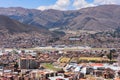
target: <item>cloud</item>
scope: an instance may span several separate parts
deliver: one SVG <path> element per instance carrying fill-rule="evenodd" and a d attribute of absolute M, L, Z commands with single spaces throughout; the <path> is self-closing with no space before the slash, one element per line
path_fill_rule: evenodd
<path fill-rule="evenodd" d="M 116 4 L 116 0 L 94 0 L 94 4 L 98 5 L 111 4 Z"/>
<path fill-rule="evenodd" d="M 73 5 L 74 9 L 79 9 L 87 7 L 91 7 L 101 5 L 116 4 L 120 4 L 120 1 L 118 0 L 95 0 L 91 3 L 89 3 L 85 0 L 74 0 L 74 1 Z"/>
<path fill-rule="evenodd" d="M 74 0 L 73 4 L 73 8 L 74 6 L 76 10 L 77 9 L 88 7 L 95 6 L 94 4 L 90 3 L 89 3 L 85 0 Z"/>
<path fill-rule="evenodd" d="M 85 0 L 57 0 L 55 3 L 55 4 L 47 6 L 41 6 L 36 9 L 42 10 L 51 9 L 63 10 L 67 10 L 71 8 L 71 9 L 75 9 L 74 10 L 83 8 L 96 6 L 101 5 L 115 4 L 120 4 L 120 0 L 93 0 L 93 2 L 89 3 L 89 1 Z"/>
<path fill-rule="evenodd" d="M 70 0 L 57 0 L 55 4 L 53 5 L 45 6 L 41 6 L 36 9 L 42 10 L 51 9 L 66 10 L 70 4 Z"/>

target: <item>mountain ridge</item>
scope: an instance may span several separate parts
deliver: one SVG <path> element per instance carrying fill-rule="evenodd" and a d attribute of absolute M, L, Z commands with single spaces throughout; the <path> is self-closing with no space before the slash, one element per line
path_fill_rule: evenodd
<path fill-rule="evenodd" d="M 11 18 L 19 21 L 25 24 L 26 24 L 39 27 L 39 28 L 43 28 L 47 29 L 56 27 L 64 29 L 67 28 L 67 29 L 76 30 L 80 29 L 81 30 L 106 30 L 115 29 L 119 26 L 120 16 L 120 5 L 101 5 L 101 6 L 85 8 L 79 10 L 63 11 L 55 10 L 51 9 L 43 11 L 38 10 L 34 9 L 26 9 L 18 7 L 16 8 L 13 7 L 9 8 L 0 8 L 0 13 L 1 15 L 5 15 Z"/>

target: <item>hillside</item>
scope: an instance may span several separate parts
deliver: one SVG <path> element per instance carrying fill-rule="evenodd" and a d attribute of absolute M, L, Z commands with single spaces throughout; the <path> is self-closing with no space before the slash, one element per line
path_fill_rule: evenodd
<path fill-rule="evenodd" d="M 8 17 L 1 15 L 0 16 L 0 29 L 1 33 L 3 31 L 5 31 L 9 33 L 19 33 L 26 32 L 26 33 L 34 31 L 39 31 L 37 32 L 43 31 L 39 29 L 39 28 L 31 26 L 24 24 L 21 23 L 15 20 L 13 20 Z"/>
<path fill-rule="evenodd" d="M 80 10 L 67 11 L 51 10 L 53 9 L 43 11 L 32 9 L 26 9 L 18 7 L 14 8 L 13 7 L 9 8 L 0 8 L 0 37 L 1 41 L 0 43 L 0 47 L 32 47 L 49 45 L 53 45 L 60 44 L 65 45 L 63 44 L 70 45 L 76 45 L 85 46 L 85 45 L 93 47 L 110 47 L 108 48 L 115 47 L 120 47 L 119 45 L 120 41 L 119 43 L 120 38 L 119 31 L 120 25 L 119 27 L 120 21 L 120 6 L 118 5 L 104 5 L 100 6 L 94 7 L 80 9 Z M 80 39 L 76 42 L 77 41 L 69 41 L 70 37 L 76 37 Z"/>
<path fill-rule="evenodd" d="M 15 20 L 11 19 L 8 17 L 1 15 L 0 16 L 0 41 L 1 39 L 0 43 L 0 47 L 33 47 L 37 45 L 41 45 L 47 42 L 48 39 L 45 38 L 51 37 L 52 39 L 52 33 L 47 30 L 43 29 L 41 29 L 37 27 L 30 26 L 19 22 Z"/>

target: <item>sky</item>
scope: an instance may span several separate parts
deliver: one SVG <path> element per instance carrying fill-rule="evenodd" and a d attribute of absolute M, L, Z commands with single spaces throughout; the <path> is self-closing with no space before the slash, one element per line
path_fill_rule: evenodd
<path fill-rule="evenodd" d="M 36 9 L 43 10 L 50 9 L 65 10 L 74 10 L 88 7 L 92 7 L 100 5 L 104 5 L 115 4 L 120 5 L 120 0 L 0 0 L 0 7 L 20 7 L 32 9 Z"/>

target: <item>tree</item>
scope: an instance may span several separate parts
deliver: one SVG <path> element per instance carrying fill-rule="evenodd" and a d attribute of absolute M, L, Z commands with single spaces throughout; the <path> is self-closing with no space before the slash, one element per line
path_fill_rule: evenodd
<path fill-rule="evenodd" d="M 109 54 L 108 57 L 111 61 L 113 57 L 113 53 L 117 52 L 116 51 L 115 49 L 111 49 Z"/>

